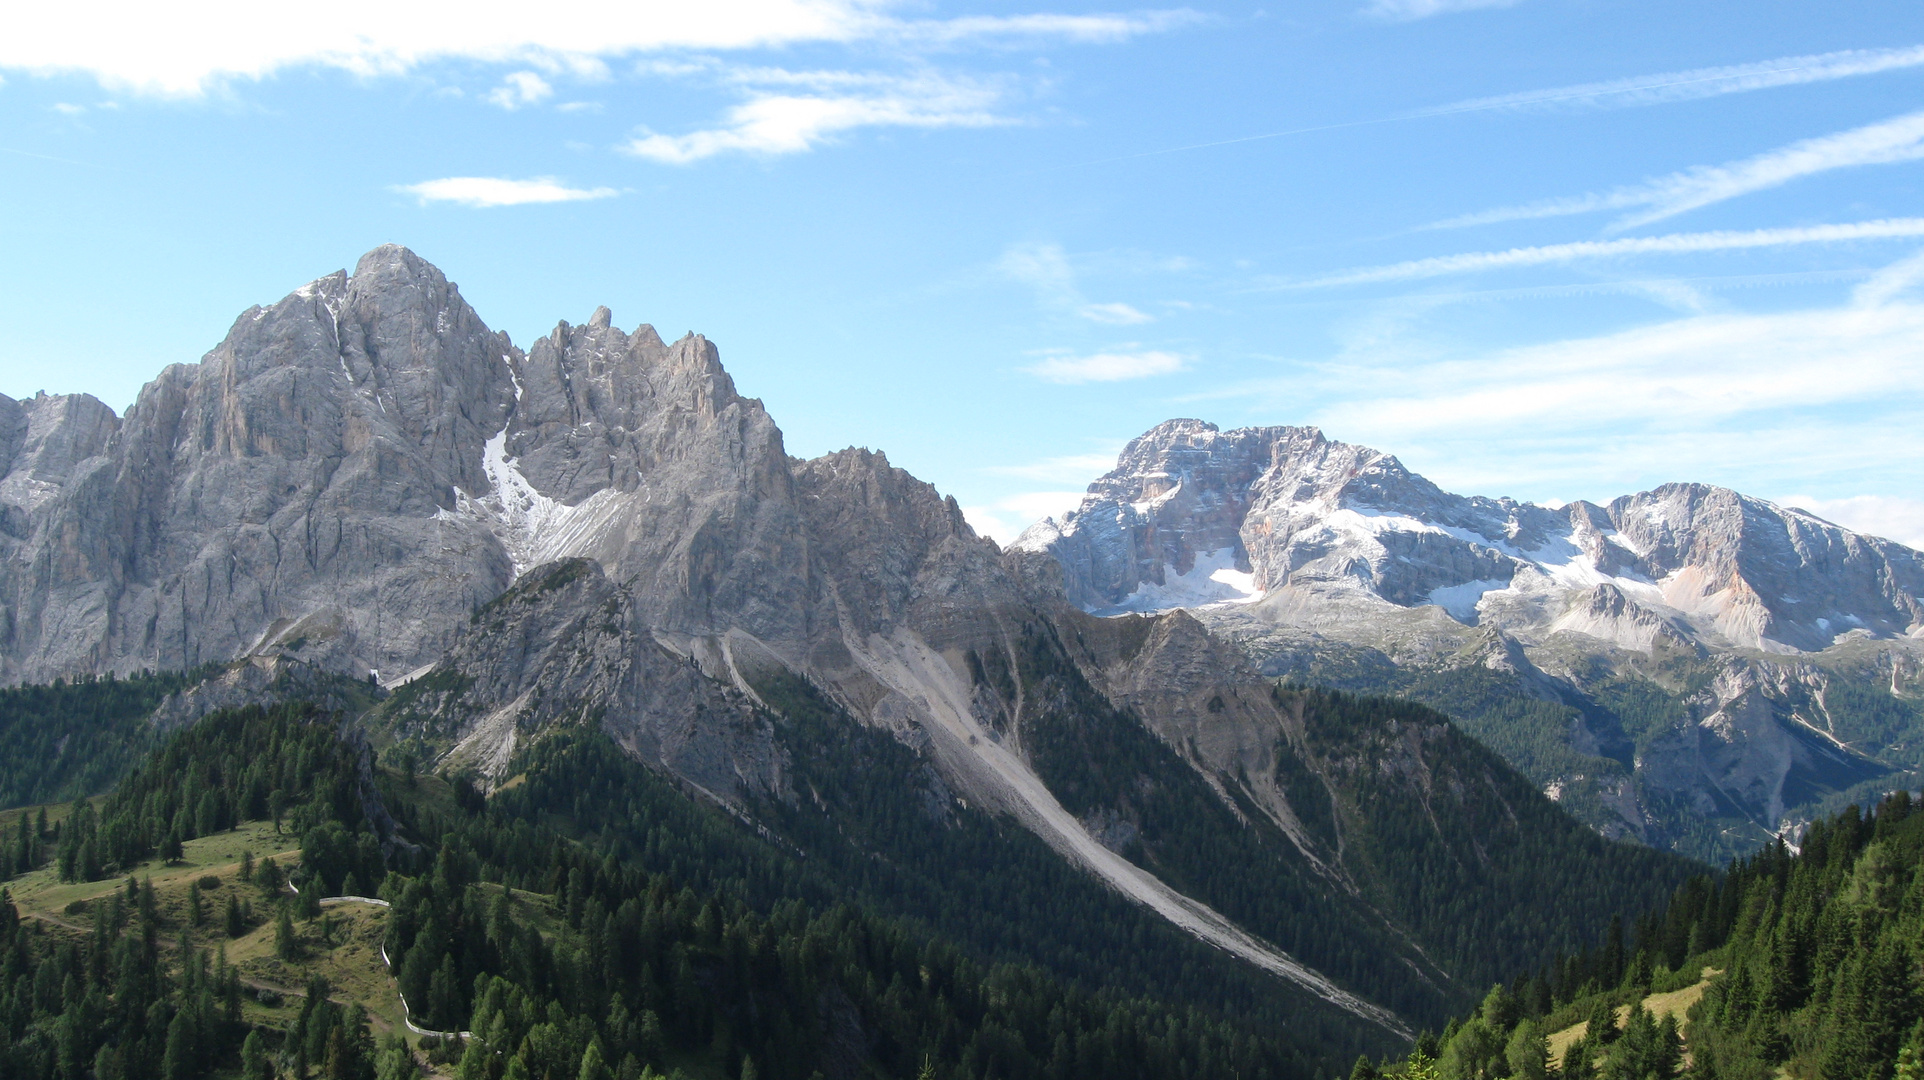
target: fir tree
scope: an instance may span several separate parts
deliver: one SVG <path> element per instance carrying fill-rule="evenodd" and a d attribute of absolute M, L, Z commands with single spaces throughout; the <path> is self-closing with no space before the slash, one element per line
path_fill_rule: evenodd
<path fill-rule="evenodd" d="M 283 960 L 293 960 L 299 958 L 301 951 L 291 913 L 287 904 L 283 903 L 277 906 L 275 949 L 276 956 Z"/>

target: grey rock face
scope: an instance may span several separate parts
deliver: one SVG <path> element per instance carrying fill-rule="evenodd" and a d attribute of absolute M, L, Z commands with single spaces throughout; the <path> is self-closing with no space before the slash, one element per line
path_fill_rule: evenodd
<path fill-rule="evenodd" d="M 1094 483 L 1077 512 L 1032 527 L 1015 546 L 1055 556 L 1072 599 L 1089 610 L 1152 610 L 1274 597 L 1251 611 L 1291 618 L 1309 595 L 1328 605 L 1436 605 L 1461 623 L 1494 625 L 1531 640 L 1564 630 L 1643 649 L 1664 635 L 1712 646 L 1817 651 L 1852 631 L 1885 638 L 1924 634 L 1924 556 L 1898 544 L 1856 534 L 1808 514 L 1712 486 L 1675 484 L 1599 506 L 1581 502 L 1554 509 L 1509 500 L 1451 495 L 1379 451 L 1332 441 L 1310 428 L 1253 428 L 1224 432 L 1200 421 L 1176 419 L 1132 441 L 1113 471 Z M 1214 552 L 1213 581 L 1197 578 L 1198 559 Z"/>
<path fill-rule="evenodd" d="M 532 569 L 564 558 L 593 558 L 623 598 L 627 634 L 658 634 L 705 658 L 726 638 L 799 669 L 819 665 L 826 682 L 866 706 L 889 696 L 857 662 L 873 637 L 916 626 L 938 639 L 988 632 L 994 611 L 1024 604 L 1033 587 L 1010 576 L 993 545 L 973 535 L 954 503 L 865 450 L 794 461 L 760 401 L 740 396 L 711 343 L 694 334 L 668 345 L 648 326 L 624 334 L 601 308 L 582 327 L 563 324 L 525 353 L 486 327 L 439 271 L 400 247 L 385 247 L 265 308 L 250 309 L 200 364 L 172 366 L 146 388 L 123 420 L 89 397 L 0 402 L 0 678 L 27 680 L 77 672 L 179 667 L 266 651 L 358 677 L 375 668 L 389 681 L 432 663 L 465 632 L 468 615 Z"/>
<path fill-rule="evenodd" d="M 71 672 L 185 667 L 235 656 L 303 622 L 330 631 L 326 643 L 309 633 L 307 655 L 342 670 L 417 666 L 446 646 L 459 619 L 510 581 L 511 564 L 485 530 L 450 514 L 459 494 L 486 486 L 480 450 L 513 405 L 509 344 L 484 326 L 441 273 L 403 249 L 388 246 L 363 257 L 352 277 L 339 273 L 313 282 L 273 306 L 244 312 L 225 340 L 199 364 L 171 366 L 146 388 L 121 422 L 92 399 L 50 399 L 20 405 L 29 429 L 0 484 L 11 541 L 0 564 L 0 594 L 10 614 L 0 646 L 0 678 L 39 680 Z"/>
<path fill-rule="evenodd" d="M 548 728 L 597 722 L 638 758 L 668 771 L 731 803 L 747 792 L 784 795 L 785 781 L 770 729 L 744 693 L 705 676 L 696 659 L 665 646 L 638 622 L 634 595 L 608 580 L 597 564 L 585 559 L 566 559 L 543 565 L 475 614 L 452 648 L 431 672 L 400 687 L 382 707 L 376 720 L 396 736 L 454 742 L 447 764 L 472 768 L 490 782 L 500 780 L 516 748 Z"/>

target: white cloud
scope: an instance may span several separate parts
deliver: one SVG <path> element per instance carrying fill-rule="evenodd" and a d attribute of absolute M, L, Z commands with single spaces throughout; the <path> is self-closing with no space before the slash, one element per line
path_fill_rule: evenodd
<path fill-rule="evenodd" d="M 961 508 L 967 521 L 979 534 L 989 536 L 1005 547 L 1016 539 L 1029 525 L 1046 517 L 1060 518 L 1066 512 L 1079 507 L 1084 491 L 1044 491 L 1016 494 L 985 505 L 969 505 Z"/>
<path fill-rule="evenodd" d="M 1475 354 L 1427 341 L 1378 335 L 1326 366 L 1284 383 L 1233 388 L 1238 405 L 1266 399 L 1298 416 L 1311 401 L 1310 417 L 1334 436 L 1390 450 L 1449 489 L 1536 498 L 1605 498 L 1669 481 L 1697 479 L 1755 492 L 1798 490 L 1816 494 L 1794 500 L 1846 524 L 1894 533 L 1897 528 L 1810 504 L 1847 495 L 1907 498 L 1924 487 L 1924 302 L 1902 298 L 1902 286 L 1859 294 L 1847 304 L 1778 313 L 1716 313 L 1682 317 L 1627 331 Z M 1918 259 L 1889 270 L 1890 280 L 1919 277 Z"/>
<path fill-rule="evenodd" d="M 72 103 L 60 102 L 50 106 L 53 110 L 64 115 L 78 115 L 86 112 L 86 106 Z"/>
<path fill-rule="evenodd" d="M 1050 382 L 1072 385 L 1094 382 L 1123 381 L 1181 372 L 1189 367 L 1189 358 L 1175 353 L 1153 350 L 1104 352 L 1085 356 L 1052 356 L 1022 370 Z"/>
<path fill-rule="evenodd" d="M 396 187 L 397 191 L 416 196 L 422 203 L 447 202 L 478 208 L 591 200 L 612 197 L 618 194 L 617 189 L 602 187 L 587 189 L 569 187 L 551 176 L 523 180 L 483 177 L 451 177 Z"/>
<path fill-rule="evenodd" d="M 911 45 L 955 45 L 977 42 L 1018 42 L 1024 40 L 1053 39 L 1092 44 L 1114 43 L 1205 21 L 1205 16 L 1186 8 L 1128 14 L 979 16 L 967 16 L 946 20 L 918 20 L 883 23 L 876 36 Z"/>
<path fill-rule="evenodd" d="M 687 164 L 726 152 L 775 154 L 803 152 L 839 134 L 863 127 L 947 128 L 992 126 L 1011 122 L 995 111 L 1008 94 L 1003 81 L 966 78 L 928 71 L 902 76 L 839 72 L 797 72 L 759 70 L 740 73 L 736 80 L 747 85 L 748 100 L 729 109 L 722 127 L 676 136 L 645 131 L 621 147 L 626 153 L 668 164 Z M 813 93 L 793 93 L 791 87 L 808 87 Z"/>
<path fill-rule="evenodd" d="M 1044 306 L 1071 312 L 1084 319 L 1108 325 L 1136 325 L 1154 321 L 1155 317 L 1129 304 L 1121 302 L 1088 302 L 1078 285 L 1076 272 L 1059 244 L 1024 243 L 1011 245 L 996 262 L 995 269 L 1001 276 L 1029 287 Z M 1156 263 L 1152 269 L 1171 270 L 1186 269 L 1189 261 L 1177 258 Z"/>
<path fill-rule="evenodd" d="M 1924 284 L 1924 249 L 1911 256 L 1882 268 L 1853 292 L 1853 302 L 1859 306 L 1874 307 L 1883 305 L 1907 293 L 1920 284 Z"/>
<path fill-rule="evenodd" d="M 1074 483 L 1086 484 L 1115 468 L 1120 448 L 1119 444 L 1117 449 L 1105 452 L 1060 456 L 1020 465 L 984 467 L 983 472 L 1043 482 Z"/>
<path fill-rule="evenodd" d="M 1500 109 L 1608 108 L 1650 105 L 1874 74 L 1924 65 L 1924 45 L 1897 48 L 1854 50 L 1784 58 L 1748 64 L 1693 69 L 1474 99 L 1423 110 L 1414 115 L 1432 115 Z"/>
<path fill-rule="evenodd" d="M 1775 187 L 1803 177 L 1842 168 L 1924 159 L 1924 110 L 1836 134 L 1803 140 L 1750 158 L 1717 166 L 1701 166 L 1610 192 L 1542 201 L 1468 215 L 1439 223 L 1439 228 L 1584 213 L 1609 209 L 1643 208 L 1616 221 L 1614 228 L 1635 227 L 1735 197 Z"/>
<path fill-rule="evenodd" d="M 1115 302 L 1086 304 L 1078 310 L 1078 314 L 1089 320 L 1110 325 L 1133 325 L 1154 321 L 1154 317 L 1126 303 Z"/>
<path fill-rule="evenodd" d="M 1076 284 L 1075 275 L 1060 244 L 1011 244 L 997 261 L 996 269 L 1002 276 L 1030 287 L 1045 302 L 1059 307 L 1080 303 L 1082 298 Z"/>
<path fill-rule="evenodd" d="M 1557 415 L 1588 425 L 1667 418 L 1685 426 L 1771 410 L 1811 408 L 1871 401 L 1909 383 L 1924 389 L 1924 305 L 1895 304 L 1872 308 L 1831 308 L 1777 315 L 1702 315 L 1606 336 L 1525 347 L 1467 361 L 1436 363 L 1416 372 L 1402 371 L 1377 386 L 1397 386 L 1400 392 L 1347 406 L 1345 415 L 1369 413 L 1373 423 L 1413 432 L 1453 429 L 1472 417 L 1477 425 L 1500 425 Z"/>
<path fill-rule="evenodd" d="M 1451 12 L 1496 7 L 1508 7 L 1518 0 L 1375 0 L 1365 9 L 1367 13 L 1380 18 L 1396 20 L 1413 20 Z"/>
<path fill-rule="evenodd" d="M 123 0 L 72 0 L 57 4 L 11 4 L 0 10 L 0 68 L 41 74 L 84 72 L 109 87 L 165 96 L 196 96 L 230 79 L 260 79 L 293 67 L 329 67 L 367 76 L 405 72 L 426 63 L 452 59 L 592 73 L 607 59 L 668 50 L 728 50 L 814 43 L 893 42 L 910 46 L 1047 39 L 1106 43 L 1195 21 L 1193 12 L 1167 11 L 1131 14 L 980 16 L 949 20 L 905 20 L 891 16 L 889 0 L 640 0 L 616 5 L 594 0 L 553 0 L 539 5 L 498 0 L 429 0 L 400 4 L 371 0 L 336 0 L 319 19 L 306 7 L 250 4 L 240 0 L 188 0 L 164 5 Z"/>
<path fill-rule="evenodd" d="M 1669 234 L 1661 236 L 1571 243 L 1442 256 L 1350 270 L 1302 281 L 1275 283 L 1282 288 L 1303 288 L 1420 279 L 1514 267 L 1564 263 L 1647 254 L 1680 254 L 1924 236 L 1924 218 L 1895 218 L 1843 224 L 1751 230 Z"/>
<path fill-rule="evenodd" d="M 536 104 L 553 95 L 554 89 L 546 80 L 533 71 L 516 71 L 504 77 L 503 84 L 486 95 L 485 100 L 489 103 L 510 111 L 529 105 Z"/>
<path fill-rule="evenodd" d="M 1890 496 L 1866 495 L 1827 499 L 1803 495 L 1791 495 L 1773 499 L 1777 504 L 1800 508 L 1855 531 L 1892 540 L 1913 548 L 1924 549 L 1924 500 Z"/>

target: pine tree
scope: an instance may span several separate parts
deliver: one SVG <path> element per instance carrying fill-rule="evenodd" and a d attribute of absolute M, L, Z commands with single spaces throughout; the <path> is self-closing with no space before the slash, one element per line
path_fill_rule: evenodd
<path fill-rule="evenodd" d="M 1599 997 L 1593 1005 L 1589 1014 L 1585 1039 L 1598 1047 L 1606 1046 L 1617 1039 L 1618 1035 L 1616 1008 L 1607 997 Z"/>
<path fill-rule="evenodd" d="M 254 881 L 264 895 L 270 898 L 277 898 L 283 890 L 285 879 L 271 855 L 260 862 L 255 872 Z"/>
<path fill-rule="evenodd" d="M 1594 1063 L 1595 1055 L 1594 1046 L 1587 1037 L 1576 1041 L 1566 1048 L 1559 1073 L 1561 1080 L 1594 1080 L 1596 1073 Z"/>
<path fill-rule="evenodd" d="M 188 921 L 191 926 L 197 928 L 201 926 L 204 920 L 204 916 L 201 887 L 198 880 L 194 880 L 189 884 L 188 903 Z"/>
<path fill-rule="evenodd" d="M 239 899 L 237 895 L 230 891 L 226 897 L 225 928 L 226 934 L 230 939 L 241 937 L 246 931 Z"/>
<path fill-rule="evenodd" d="M 1505 1059 L 1509 1065 L 1510 1075 L 1518 1080 L 1545 1080 L 1548 1074 L 1548 1048 L 1540 1023 L 1534 1019 L 1524 1019 L 1516 1027 L 1505 1048 Z"/>
<path fill-rule="evenodd" d="M 576 1080 L 610 1080 L 605 1063 L 600 1038 L 592 1039 L 583 1054 Z M 754 1080 L 747 1071 L 753 1065 L 746 1065 L 742 1080 Z"/>
<path fill-rule="evenodd" d="M 418 1074 L 412 1055 L 403 1039 L 391 1033 L 385 1036 L 377 1058 L 376 1080 L 413 1080 Z M 475 1053 L 472 1044 L 462 1062 L 462 1069 L 458 1075 L 465 1078 L 469 1075 L 467 1071 L 467 1058 Z M 485 1076 L 485 1065 L 482 1072 L 477 1075 Z"/>
<path fill-rule="evenodd" d="M 250 1030 L 242 1048 L 242 1080 L 273 1080 L 274 1068 L 258 1029 Z"/>
<path fill-rule="evenodd" d="M 289 906 L 284 903 L 277 906 L 275 949 L 277 957 L 283 960 L 297 959 L 300 954 L 300 948 Z"/>
<path fill-rule="evenodd" d="M 193 1080 L 198 1071 L 192 1043 L 192 1029 L 186 1012 L 175 1015 L 167 1030 L 162 1068 L 162 1080 Z"/>

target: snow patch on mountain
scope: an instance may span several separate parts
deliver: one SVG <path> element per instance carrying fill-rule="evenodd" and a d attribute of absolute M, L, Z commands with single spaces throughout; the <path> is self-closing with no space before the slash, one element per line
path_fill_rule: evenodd
<path fill-rule="evenodd" d="M 455 510 L 438 512 L 436 518 L 465 517 L 480 521 L 497 537 L 510 556 L 516 578 L 529 569 L 561 558 L 590 552 L 613 524 L 625 500 L 613 488 L 605 488 L 573 507 L 542 494 L 520 469 L 518 459 L 506 455 L 507 427 L 485 442 L 481 464 L 492 490 L 477 498 L 455 488 Z"/>
<path fill-rule="evenodd" d="M 1440 586 L 1430 592 L 1428 598 L 1429 602 L 1444 609 L 1453 618 L 1462 623 L 1473 624 L 1477 621 L 1478 606 L 1486 593 L 1506 588 L 1509 583 L 1501 580 L 1491 579 L 1481 579 L 1451 586 Z"/>
<path fill-rule="evenodd" d="M 1103 610 L 1102 614 L 1138 613 L 1147 614 L 1182 608 L 1195 608 L 1226 604 L 1248 604 L 1262 599 L 1265 593 L 1256 587 L 1254 573 L 1237 569 L 1235 551 L 1225 548 L 1197 555 L 1191 570 L 1181 574 L 1166 570 L 1163 583 L 1145 582 L 1113 609 Z"/>

